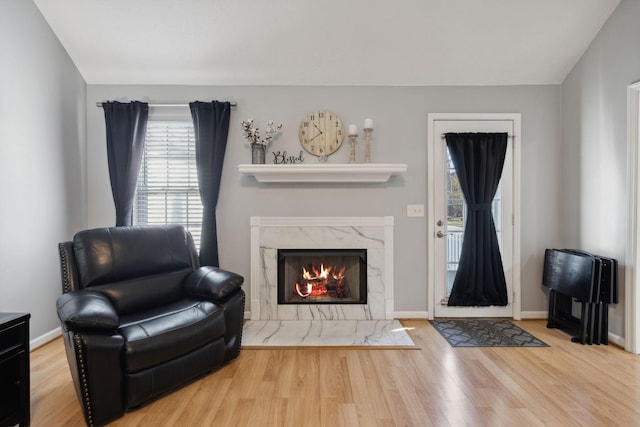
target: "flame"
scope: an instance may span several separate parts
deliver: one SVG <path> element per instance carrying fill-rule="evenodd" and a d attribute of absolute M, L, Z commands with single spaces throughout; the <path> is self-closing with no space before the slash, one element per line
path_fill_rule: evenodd
<path fill-rule="evenodd" d="M 331 267 L 329 267 L 325 269 L 323 264 L 321 264 L 321 269 L 319 277 L 323 279 L 325 279 L 329 277 L 329 272 L 331 271 Z"/>
<path fill-rule="evenodd" d="M 328 279 L 330 273 L 333 268 L 332 266 L 325 268 L 323 264 L 321 264 L 319 271 L 315 266 L 311 265 L 311 272 L 304 267 L 302 267 L 303 273 L 303 277 L 305 280 Z M 343 266 L 342 272 L 344 272 L 344 268 Z"/>
<path fill-rule="evenodd" d="M 295 290 L 298 295 L 303 298 L 305 298 L 312 294 L 312 286 L 309 282 L 305 285 L 307 286 L 301 285 L 297 282 L 295 284 Z M 303 287 L 307 289 L 302 290 Z"/>
<path fill-rule="evenodd" d="M 300 297 L 305 298 L 312 296 L 321 296 L 330 294 L 328 286 L 329 284 L 333 294 L 338 289 L 342 289 L 346 266 L 342 266 L 339 270 L 334 266 L 329 266 L 325 267 L 321 262 L 319 269 L 314 265 L 310 265 L 309 269 L 302 267 L 301 281 L 295 283 L 295 291 Z"/>
<path fill-rule="evenodd" d="M 341 280 L 344 279 L 344 275 L 346 268 L 346 266 L 342 266 L 342 267 L 338 273 L 333 273 L 332 275 L 333 279 L 337 280 Z"/>

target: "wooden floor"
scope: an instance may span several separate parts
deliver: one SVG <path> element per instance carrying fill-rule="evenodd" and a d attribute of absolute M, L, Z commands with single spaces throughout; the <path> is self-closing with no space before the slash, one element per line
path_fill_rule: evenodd
<path fill-rule="evenodd" d="M 243 350 L 239 358 L 225 367 L 165 397 L 129 413 L 111 425 L 122 426 L 413 426 L 640 426 L 640 358 L 614 346 L 584 346 L 570 342 L 569 337 L 558 330 L 546 329 L 544 320 L 514 322 L 548 344 L 549 348 L 453 348 L 424 320 L 402 321 L 421 350 L 361 350 L 325 349 Z M 62 340 L 58 339 L 33 351 L 31 355 L 32 426 L 80 426 L 84 423 L 68 369 Z"/>

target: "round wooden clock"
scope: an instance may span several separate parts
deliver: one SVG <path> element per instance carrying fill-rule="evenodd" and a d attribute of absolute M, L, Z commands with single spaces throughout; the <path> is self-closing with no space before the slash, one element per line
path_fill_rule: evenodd
<path fill-rule="evenodd" d="M 345 134 L 343 124 L 337 115 L 331 111 L 319 110 L 307 114 L 300 124 L 298 135 L 300 143 L 307 152 L 318 157 L 325 157 L 337 151 L 343 143 Z"/>

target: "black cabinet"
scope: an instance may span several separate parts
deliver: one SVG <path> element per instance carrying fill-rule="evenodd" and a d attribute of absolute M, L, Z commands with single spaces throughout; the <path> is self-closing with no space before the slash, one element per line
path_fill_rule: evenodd
<path fill-rule="evenodd" d="M 29 322 L 30 314 L 6 313 L 0 313 L 0 426 L 13 426 L 17 424 L 27 427 L 30 423 L 30 410 L 29 341 Z"/>

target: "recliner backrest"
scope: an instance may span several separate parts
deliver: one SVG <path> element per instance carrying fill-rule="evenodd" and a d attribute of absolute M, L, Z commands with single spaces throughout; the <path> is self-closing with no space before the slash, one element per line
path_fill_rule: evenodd
<path fill-rule="evenodd" d="M 81 231 L 74 236 L 73 247 L 80 288 L 97 290 L 107 295 L 120 313 L 127 313 L 169 302 L 180 296 L 182 279 L 199 265 L 191 235 L 180 225 L 168 225 L 166 226 L 140 226 L 103 228 Z"/>

